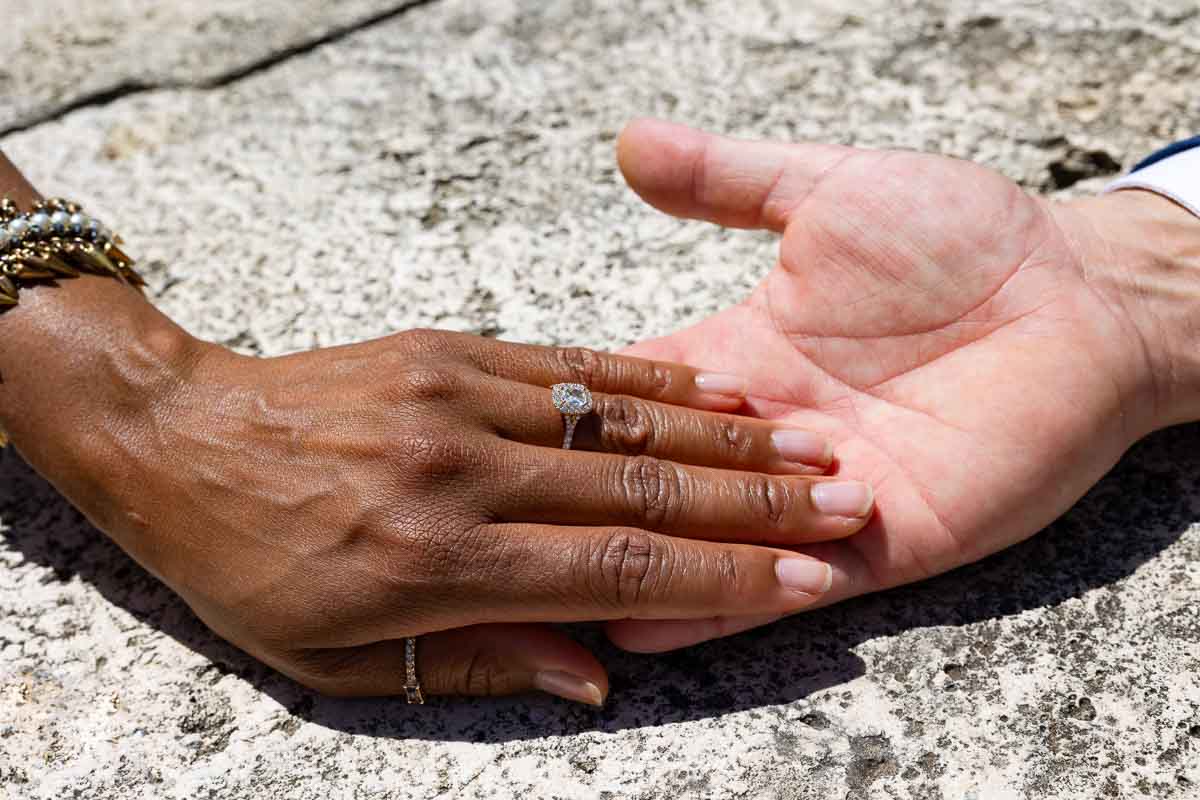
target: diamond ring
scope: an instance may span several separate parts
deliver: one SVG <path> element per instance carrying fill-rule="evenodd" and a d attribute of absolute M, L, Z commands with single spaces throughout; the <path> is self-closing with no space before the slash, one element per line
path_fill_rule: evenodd
<path fill-rule="evenodd" d="M 577 383 L 555 384 L 552 388 L 552 400 L 555 406 L 563 416 L 565 429 L 562 449 L 570 449 L 577 423 L 581 417 L 591 412 L 593 408 L 593 398 L 587 387 Z"/>

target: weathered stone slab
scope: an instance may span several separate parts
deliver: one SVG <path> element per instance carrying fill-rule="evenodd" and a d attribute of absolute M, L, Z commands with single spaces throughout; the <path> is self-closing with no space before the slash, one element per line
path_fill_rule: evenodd
<path fill-rule="evenodd" d="M 92 97 L 123 93 L 137 87 L 201 85 L 228 81 L 247 69 L 311 45 L 321 38 L 413 4 L 410 0 L 207 0 L 92 2 L 86 0 L 4 0 L 0 5 L 0 131 L 28 125 Z"/>

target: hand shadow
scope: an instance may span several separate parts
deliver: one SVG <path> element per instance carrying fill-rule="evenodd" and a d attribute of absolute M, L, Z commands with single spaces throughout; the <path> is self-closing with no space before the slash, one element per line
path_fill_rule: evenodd
<path fill-rule="evenodd" d="M 569 734 L 589 730 L 610 731 L 712 717 L 731 712 L 788 703 L 863 675 L 864 665 L 853 649 L 866 641 L 928 626 L 963 626 L 1054 605 L 1125 577 L 1178 539 L 1200 516 L 1200 491 L 1193 476 L 1200 475 L 1200 424 L 1162 431 L 1139 444 L 1066 515 L 1032 539 L 985 560 L 931 580 L 805 614 L 764 629 L 660 656 L 637 656 L 614 649 L 593 626 L 571 626 L 574 633 L 595 651 L 610 670 L 613 690 L 608 706 L 598 711 L 545 698 L 434 700 L 431 707 L 409 710 L 400 699 L 343 700 L 321 697 L 265 666 L 210 633 L 181 600 L 92 527 L 11 450 L 0 456 L 0 515 L 5 527 L 0 546 L 45 569 L 43 582 L 66 581 L 77 575 L 112 603 L 207 658 L 211 665 L 197 679 L 233 673 L 276 700 L 295 717 L 338 731 L 367 736 L 491 742 Z M 812 724 L 824 724 L 817 713 Z"/>

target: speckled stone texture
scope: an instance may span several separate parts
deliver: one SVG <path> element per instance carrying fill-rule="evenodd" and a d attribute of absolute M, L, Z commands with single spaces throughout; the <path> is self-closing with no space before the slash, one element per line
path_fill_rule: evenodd
<path fill-rule="evenodd" d="M 431 0 L 254 0 L 214 0 L 164 3 L 159 0 L 36 0 L 4 0 L 0 5 L 0 53 L 6 57 L 0 63 L 0 133 L 30 127 L 80 105 L 103 103 L 125 92 L 186 85 L 216 87 L 238 80 L 248 71 L 258 69 L 355 28 L 380 22 Z"/>
<path fill-rule="evenodd" d="M 0 123 L 1 145 L 46 190 L 80 196 L 121 230 L 144 262 L 155 301 L 195 332 L 248 352 L 273 354 L 429 324 L 515 339 L 611 347 L 680 327 L 740 298 L 773 263 L 769 237 L 675 222 L 642 207 L 616 174 L 612 142 L 625 119 L 649 113 L 736 134 L 929 149 L 983 161 L 1037 190 L 1087 192 L 1161 142 L 1200 132 L 1200 15 L 1194 2 L 1033 1 L 713 0 L 578 1 L 436 0 L 408 9 L 382 2 L 221 2 L 0 3 Z M 897 798 L 1200 798 L 1200 427 L 1169 430 L 1140 445 L 1065 518 L 1023 545 L 947 576 L 662 658 L 622 655 L 582 628 L 613 673 L 613 700 L 599 713 L 545 698 L 441 703 L 414 711 L 399 701 L 332 701 L 303 690 L 210 635 L 178 599 L 135 566 L 9 452 L 0 461 L 0 797 L 27 798 Z"/>

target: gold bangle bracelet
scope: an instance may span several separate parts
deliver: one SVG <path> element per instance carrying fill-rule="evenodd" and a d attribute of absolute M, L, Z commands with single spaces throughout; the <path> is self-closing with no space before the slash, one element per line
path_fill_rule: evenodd
<path fill-rule="evenodd" d="M 0 200 L 0 308 L 18 305 L 20 290 L 24 284 L 79 277 L 83 273 L 112 277 L 139 288 L 146 284 L 133 268 L 134 261 L 121 249 L 122 240 L 99 221 L 85 213 L 78 204 L 59 198 L 40 201 L 28 213 L 22 213 L 8 197 Z"/>

